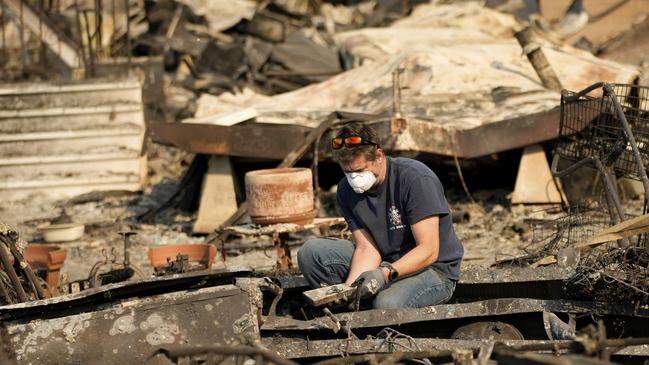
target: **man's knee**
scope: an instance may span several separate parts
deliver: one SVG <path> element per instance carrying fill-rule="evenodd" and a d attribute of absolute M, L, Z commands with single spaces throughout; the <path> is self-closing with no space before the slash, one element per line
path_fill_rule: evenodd
<path fill-rule="evenodd" d="M 407 305 L 409 298 L 405 296 L 395 295 L 390 295 L 387 291 L 383 291 L 378 293 L 373 302 L 373 308 L 378 309 L 398 309 L 407 308 Z"/>
<path fill-rule="evenodd" d="M 305 242 L 299 249 L 297 254 L 298 258 L 298 266 L 303 273 L 310 268 L 313 268 L 318 256 L 318 248 L 322 246 L 318 244 L 319 239 L 310 239 Z"/>

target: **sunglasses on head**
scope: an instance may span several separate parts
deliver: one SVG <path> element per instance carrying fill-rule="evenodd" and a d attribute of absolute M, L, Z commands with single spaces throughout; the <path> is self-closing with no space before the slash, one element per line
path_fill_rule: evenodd
<path fill-rule="evenodd" d="M 364 139 L 359 136 L 348 136 L 344 137 L 337 137 L 332 139 L 331 144 L 332 149 L 336 150 L 340 149 L 344 146 L 347 148 L 352 148 L 356 147 L 360 145 L 377 145 L 377 143 Z"/>

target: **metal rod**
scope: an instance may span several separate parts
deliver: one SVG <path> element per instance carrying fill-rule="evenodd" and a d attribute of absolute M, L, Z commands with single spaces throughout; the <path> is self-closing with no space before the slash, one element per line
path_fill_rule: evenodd
<path fill-rule="evenodd" d="M 89 21 L 87 13 L 88 12 L 84 10 L 82 13 L 84 18 L 87 38 L 88 48 L 88 56 L 90 65 L 90 69 L 89 71 L 91 76 L 94 76 L 94 55 L 92 43 L 92 36 L 90 32 L 90 28 Z"/>
<path fill-rule="evenodd" d="M 102 7 L 101 0 L 95 0 L 95 36 L 96 46 L 95 48 L 96 52 L 96 56 L 100 54 L 102 50 L 102 21 L 103 23 L 102 14 Z M 98 57 L 97 60 L 98 63 Z"/>
<path fill-rule="evenodd" d="M 614 184 L 613 184 L 610 176 L 601 162 L 598 158 L 593 158 L 593 162 L 596 168 L 600 171 L 606 194 L 611 199 L 618 216 L 620 222 L 626 220 L 626 217 Z M 613 223 L 616 224 L 617 222 Z"/>
<path fill-rule="evenodd" d="M 43 40 L 43 33 L 42 28 L 43 18 L 45 14 L 43 10 L 43 1 L 45 0 L 41 0 L 38 2 L 39 24 L 39 36 L 38 38 L 39 42 L 40 58 L 40 62 L 42 67 L 45 67 L 45 46 Z"/>
<path fill-rule="evenodd" d="M 19 38 L 21 50 L 21 55 L 22 65 L 23 73 L 27 64 L 27 55 L 24 42 L 24 30 L 23 7 L 23 3 L 21 0 L 20 4 L 19 19 L 20 24 L 19 31 Z"/>
<path fill-rule="evenodd" d="M 79 7 L 78 0 L 74 1 L 75 14 L 77 23 L 79 38 L 79 47 L 81 54 L 81 58 L 83 61 L 83 65 L 85 70 L 86 76 L 89 76 L 88 59 L 87 61 L 85 49 L 83 43 L 83 33 L 82 29 L 80 12 Z"/>
<path fill-rule="evenodd" d="M 401 94 L 400 77 L 402 70 L 398 67 L 392 72 L 393 90 L 393 118 L 401 118 Z"/>
<path fill-rule="evenodd" d="M 567 92 L 562 92 L 562 97 L 566 103 L 577 101 L 582 97 L 586 95 L 594 90 L 603 86 L 605 84 L 602 82 L 598 82 L 574 94 L 570 95 L 569 96 Z"/>
<path fill-rule="evenodd" d="M 27 296 L 17 275 L 10 261 L 6 251 L 2 244 L 0 247 L 0 260 L 13 285 L 16 292 L 18 296 L 20 302 L 24 302 L 28 301 Z"/>
<path fill-rule="evenodd" d="M 117 31 L 116 24 L 116 0 L 111 0 L 111 4 L 112 10 L 111 14 L 112 18 L 112 32 L 110 45 L 110 49 L 109 53 L 112 58 L 113 56 L 113 64 L 116 65 L 117 63 L 117 59 L 116 55 L 113 54 L 113 48 L 116 41 L 116 29 Z"/>
<path fill-rule="evenodd" d="M 7 304 L 12 304 L 14 303 L 13 299 L 9 296 L 9 293 L 7 288 L 5 285 L 4 281 L 0 278 L 0 295 L 2 295 L 6 300 Z"/>
<path fill-rule="evenodd" d="M 6 39 L 5 28 L 5 24 L 4 20 L 6 12 L 5 11 L 4 0 L 0 0 L 0 10 L 1 14 L 0 19 L 0 24 L 2 35 L 2 53 L 3 57 L 2 59 L 6 61 Z"/>
<path fill-rule="evenodd" d="M 182 15 L 183 7 L 181 6 L 176 9 L 172 18 L 169 26 L 165 35 L 165 45 L 163 51 L 163 55 L 166 55 L 170 48 L 170 41 L 174 34 L 178 25 Z"/>
<path fill-rule="evenodd" d="M 602 176 L 601 177 L 607 197 L 612 199 L 614 208 L 617 210 L 617 218 L 613 213 L 609 205 L 609 212 L 613 224 L 616 224 L 618 218 L 622 221 L 626 219 L 625 215 L 618 196 L 603 165 L 600 160 L 591 156 L 583 159 L 561 171 L 558 170 L 559 155 L 555 153 L 551 166 L 551 172 L 554 177 L 558 177 L 560 178 L 568 175 L 580 168 L 589 164 L 591 164 L 595 166 Z"/>
<path fill-rule="evenodd" d="M 610 96 L 613 101 L 616 114 L 623 126 L 630 144 L 632 148 L 634 156 L 642 181 L 645 193 L 644 210 L 646 213 L 649 202 L 649 178 L 647 175 L 635 138 L 617 97 L 608 83 L 603 84 L 604 91 Z"/>
<path fill-rule="evenodd" d="M 126 38 L 127 60 L 127 64 L 129 72 L 130 72 L 131 64 L 131 47 L 130 30 L 130 26 L 129 5 L 128 0 L 124 0 L 125 7 L 126 21 L 126 32 L 125 36 Z"/>

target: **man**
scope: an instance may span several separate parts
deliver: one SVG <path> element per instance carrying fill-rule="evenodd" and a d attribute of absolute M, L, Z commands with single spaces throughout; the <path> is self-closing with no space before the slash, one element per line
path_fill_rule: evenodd
<path fill-rule="evenodd" d="M 422 163 L 413 159 L 388 157 L 380 147 L 376 133 L 369 126 L 346 126 L 340 130 L 332 141 L 334 158 L 345 172 L 345 177 L 338 183 L 337 200 L 354 240 L 313 239 L 306 242 L 298 252 L 298 265 L 311 287 L 316 288 L 343 282 L 349 285 L 360 286 L 360 293 L 363 298 L 374 297 L 373 308 L 417 308 L 446 302 L 452 295 L 459 277 L 463 248 L 454 231 L 450 213 L 440 181 L 432 171 Z"/>

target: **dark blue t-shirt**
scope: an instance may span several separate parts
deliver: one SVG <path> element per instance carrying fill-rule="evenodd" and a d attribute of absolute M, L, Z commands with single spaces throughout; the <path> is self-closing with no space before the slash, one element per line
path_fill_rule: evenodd
<path fill-rule="evenodd" d="M 429 216 L 439 216 L 439 256 L 433 267 L 451 279 L 458 280 L 460 272 L 460 266 L 464 251 L 463 246 L 455 234 L 451 216 L 441 183 L 436 175 L 425 165 L 418 161 L 406 158 L 392 158 L 386 155 L 387 163 L 386 178 L 377 190 L 369 193 L 359 194 L 354 192 L 344 177 L 338 184 L 337 197 L 338 203 L 351 231 L 364 228 L 372 237 L 384 261 L 393 262 L 402 257 L 416 245 L 410 226 Z"/>

